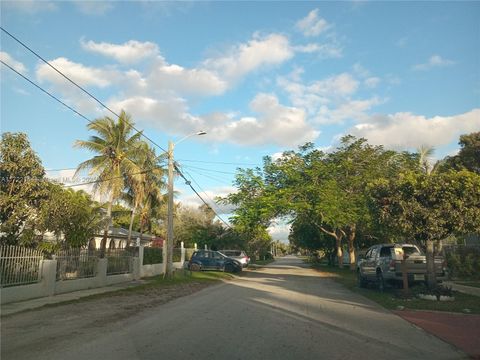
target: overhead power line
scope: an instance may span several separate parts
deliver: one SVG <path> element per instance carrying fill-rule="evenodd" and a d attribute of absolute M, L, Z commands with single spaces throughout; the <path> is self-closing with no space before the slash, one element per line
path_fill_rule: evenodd
<path fill-rule="evenodd" d="M 67 76 L 36 52 L 4 28 L 0 26 L 0 29 L 17 42 L 33 54 L 51 68 L 75 86 L 97 102 L 99 104 L 118 118 L 121 117 L 120 116 L 92 94 L 74 81 Z M 130 126 L 142 136 L 160 149 L 164 152 L 168 152 L 164 148 L 157 144 L 157 143 L 147 136 L 141 131 L 136 128 L 133 124 L 129 123 Z"/>
<path fill-rule="evenodd" d="M 192 185 L 190 179 L 189 181 L 181 171 L 176 163 L 174 163 L 174 165 L 175 169 L 178 173 L 185 181 L 186 185 L 188 185 L 206 206 L 212 210 L 218 219 L 219 218 L 229 229 L 231 228 L 230 224 L 229 224 L 215 211 L 203 198 Z M 198 185 L 192 177 L 193 181 Z M 212 203 L 214 202 L 210 199 Z"/>
<path fill-rule="evenodd" d="M 217 164 L 230 165 L 249 166 L 259 166 L 262 164 L 254 163 L 244 163 L 226 162 L 212 161 L 194 160 L 182 159 L 178 161 L 187 162 L 194 162 L 212 164 Z"/>

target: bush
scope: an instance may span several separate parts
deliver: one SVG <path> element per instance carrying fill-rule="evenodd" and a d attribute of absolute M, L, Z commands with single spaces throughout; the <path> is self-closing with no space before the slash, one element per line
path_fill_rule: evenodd
<path fill-rule="evenodd" d="M 163 262 L 163 255 L 162 253 L 163 249 L 161 248 L 154 248 L 144 247 L 143 265 L 155 264 L 159 264 Z"/>
<path fill-rule="evenodd" d="M 446 252 L 447 265 L 449 269 L 451 276 L 456 278 L 460 277 L 461 278 L 480 279 L 480 248 L 474 247 L 462 247 L 464 246 L 454 248 Z"/>

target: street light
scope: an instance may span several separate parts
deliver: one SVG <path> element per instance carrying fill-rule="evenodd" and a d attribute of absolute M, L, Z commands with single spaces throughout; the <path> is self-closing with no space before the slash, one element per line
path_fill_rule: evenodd
<path fill-rule="evenodd" d="M 163 270 L 164 276 L 171 278 L 173 273 L 173 246 L 174 242 L 173 223 L 173 200 L 174 186 L 173 181 L 174 159 L 174 149 L 176 145 L 183 141 L 192 136 L 198 135 L 199 136 L 207 134 L 205 131 L 198 131 L 182 138 L 175 143 L 169 140 L 168 155 L 168 200 L 167 207 L 168 211 L 167 224 L 167 242 L 166 247 L 164 243 L 162 254 L 163 254 Z"/>

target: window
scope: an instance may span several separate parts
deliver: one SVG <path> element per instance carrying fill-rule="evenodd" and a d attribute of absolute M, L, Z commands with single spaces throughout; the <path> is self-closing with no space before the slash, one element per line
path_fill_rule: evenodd
<path fill-rule="evenodd" d="M 392 247 L 382 247 L 380 253 L 380 257 L 391 257 L 391 251 Z"/>
<path fill-rule="evenodd" d="M 372 259 L 376 259 L 378 256 L 379 251 L 378 247 L 376 247 L 372 249 L 371 256 Z"/>

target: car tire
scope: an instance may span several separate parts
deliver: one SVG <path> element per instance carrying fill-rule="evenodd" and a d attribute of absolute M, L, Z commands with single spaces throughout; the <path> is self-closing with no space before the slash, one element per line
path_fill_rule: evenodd
<path fill-rule="evenodd" d="M 224 267 L 224 272 L 226 272 L 233 273 L 234 271 L 235 270 L 233 265 L 231 264 L 226 264 Z"/>
<path fill-rule="evenodd" d="M 367 286 L 367 282 L 365 278 L 361 275 L 360 271 L 358 269 L 357 274 L 357 283 L 359 288 L 365 288 Z"/>
<path fill-rule="evenodd" d="M 381 271 L 378 271 L 377 274 L 377 283 L 378 289 L 381 293 L 382 292 L 385 290 L 385 281 L 383 277 L 383 275 Z"/>
<path fill-rule="evenodd" d="M 194 263 L 190 265 L 190 270 L 193 271 L 199 271 L 201 270 L 201 266 L 198 264 Z"/>

